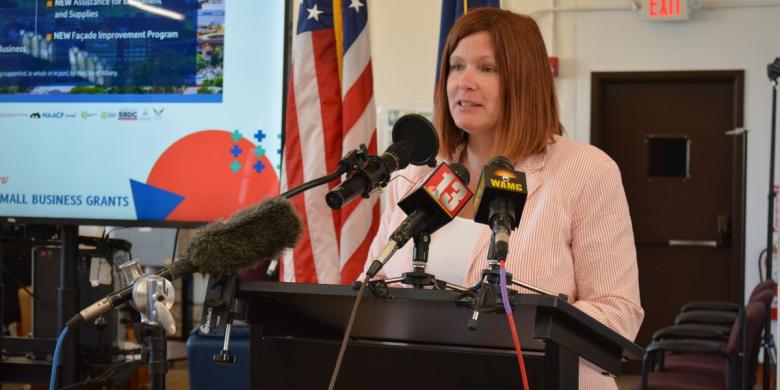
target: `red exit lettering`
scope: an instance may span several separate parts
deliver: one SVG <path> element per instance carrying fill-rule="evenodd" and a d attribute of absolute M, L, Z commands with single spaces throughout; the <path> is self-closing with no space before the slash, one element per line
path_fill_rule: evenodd
<path fill-rule="evenodd" d="M 681 0 L 649 0 L 649 13 L 650 17 L 677 16 L 681 16 Z"/>

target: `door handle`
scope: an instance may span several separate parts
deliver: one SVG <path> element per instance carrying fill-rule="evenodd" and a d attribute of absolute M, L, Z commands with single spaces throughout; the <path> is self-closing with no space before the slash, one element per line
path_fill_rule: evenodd
<path fill-rule="evenodd" d="M 640 240 L 636 241 L 636 245 L 663 245 L 673 247 L 708 247 L 717 248 L 720 246 L 717 240 L 690 240 L 670 239 L 668 240 Z"/>
<path fill-rule="evenodd" d="M 731 225 L 731 219 L 729 215 L 718 215 L 716 228 L 717 236 L 716 240 L 695 240 L 679 239 L 657 240 L 638 240 L 634 243 L 637 245 L 665 245 L 671 247 L 700 247 L 723 248 L 728 248 L 731 243 L 732 234 Z"/>
<path fill-rule="evenodd" d="M 717 240 L 669 240 L 668 243 L 669 246 L 688 246 L 707 247 L 711 247 L 716 248 L 719 246 Z"/>

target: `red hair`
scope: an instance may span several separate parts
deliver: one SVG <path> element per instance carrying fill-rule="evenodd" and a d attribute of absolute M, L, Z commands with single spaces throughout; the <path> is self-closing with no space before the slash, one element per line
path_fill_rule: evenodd
<path fill-rule="evenodd" d="M 544 151 L 554 135 L 563 133 L 558 114 L 557 100 L 547 53 L 540 31 L 535 21 L 529 17 L 494 8 L 480 8 L 470 12 L 459 19 L 449 32 L 442 54 L 436 93 L 438 99 L 434 114 L 434 121 L 441 138 L 441 154 L 449 159 L 453 159 L 458 147 L 468 142 L 468 134 L 456 125 L 450 113 L 447 95 L 447 80 L 450 72 L 449 59 L 459 42 L 467 36 L 484 31 L 490 36 L 495 52 L 495 58 L 502 87 L 501 113 L 499 118 L 495 152 L 516 161 Z"/>

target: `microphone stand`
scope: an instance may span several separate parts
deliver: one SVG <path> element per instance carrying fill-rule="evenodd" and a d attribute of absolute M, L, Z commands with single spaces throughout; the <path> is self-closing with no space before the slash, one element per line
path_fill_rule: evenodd
<path fill-rule="evenodd" d="M 368 286 L 375 297 L 388 298 L 392 298 L 388 286 L 389 284 L 400 283 L 412 286 L 413 288 L 420 289 L 430 286 L 434 289 L 441 290 L 448 289 L 464 293 L 469 290 L 467 288 L 438 279 L 432 274 L 426 272 L 430 241 L 430 234 L 426 232 L 420 232 L 413 236 L 414 243 L 412 260 L 413 262 L 413 271 L 403 273 L 401 277 L 374 280 L 369 282 Z M 361 283 L 357 280 L 352 287 L 358 289 Z"/>
<path fill-rule="evenodd" d="M 773 257 L 774 209 L 774 203 L 775 197 L 774 188 L 775 170 L 776 118 L 778 77 L 780 77 L 780 56 L 767 66 L 767 71 L 772 87 L 771 124 L 770 159 L 769 184 L 768 207 L 766 261 L 766 279 L 772 279 L 773 268 L 772 257 Z M 773 345 L 773 341 L 771 331 L 771 316 L 766 316 L 766 320 L 764 325 L 763 384 L 763 388 L 767 390 L 769 383 L 769 371 L 767 367 L 774 357 L 770 355 L 769 348 Z"/>
<path fill-rule="evenodd" d="M 472 316 L 469 320 L 467 326 L 470 330 L 475 331 L 477 327 L 479 315 L 483 312 L 497 312 L 503 310 L 501 299 L 500 276 L 500 259 L 496 259 L 494 241 L 495 243 L 495 232 L 491 237 L 491 243 L 488 251 L 487 260 L 487 268 L 482 270 L 481 275 L 481 282 L 471 288 L 459 299 L 459 303 L 473 308 L 473 312 Z M 514 307 L 518 293 L 514 290 L 508 289 L 509 285 L 517 286 L 545 295 L 559 298 L 567 302 L 568 298 L 565 294 L 557 294 L 512 278 L 512 273 L 505 272 L 506 282 L 509 301 L 510 306 Z"/>
<path fill-rule="evenodd" d="M 742 233 L 740 251 L 743 255 L 741 261 L 740 274 L 743 281 L 745 276 L 745 264 L 744 260 L 745 246 L 746 197 L 747 163 L 748 139 L 748 134 L 750 130 L 745 128 L 738 128 L 724 132 L 728 136 L 741 136 L 742 165 L 741 194 L 742 199 L 741 206 L 741 214 L 740 229 Z M 743 384 L 747 382 L 747 370 L 746 327 L 742 325 L 740 326 L 739 343 L 740 347 L 738 356 L 739 362 L 741 380 Z M 742 303 L 740 309 L 738 322 L 739 320 L 741 325 L 746 323 L 745 313 L 744 292 L 740 301 Z M 723 240 L 720 233 L 718 237 L 719 242 Z"/>
<path fill-rule="evenodd" d="M 142 321 L 133 325 L 136 340 L 143 341 L 142 359 L 147 362 L 151 379 L 152 390 L 165 390 L 166 383 L 165 376 L 168 370 L 167 361 L 167 334 L 174 334 L 176 330 L 175 322 L 170 310 L 175 300 L 175 290 L 172 283 L 164 277 L 157 275 L 141 275 L 138 259 L 124 264 L 121 269 L 128 280 L 132 280 L 133 298 L 130 302 L 131 306 L 141 314 Z"/>

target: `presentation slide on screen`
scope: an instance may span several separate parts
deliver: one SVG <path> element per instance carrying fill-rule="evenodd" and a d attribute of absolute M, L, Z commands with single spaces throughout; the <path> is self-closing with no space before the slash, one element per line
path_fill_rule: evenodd
<path fill-rule="evenodd" d="M 234 211 L 278 192 L 281 155 L 281 128 L 284 66 L 285 4 L 279 1 L 203 0 L 0 0 L 0 218 L 35 218 L 204 222 L 229 216 Z"/>

